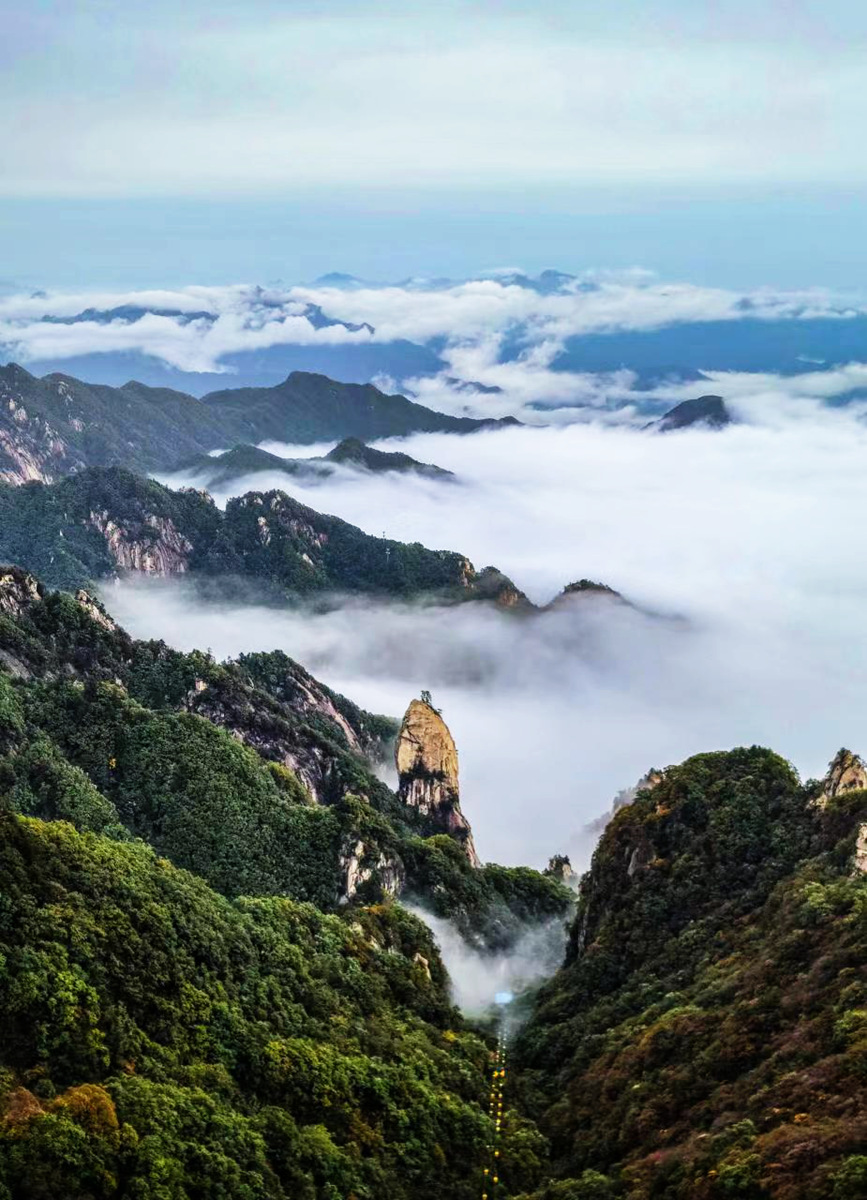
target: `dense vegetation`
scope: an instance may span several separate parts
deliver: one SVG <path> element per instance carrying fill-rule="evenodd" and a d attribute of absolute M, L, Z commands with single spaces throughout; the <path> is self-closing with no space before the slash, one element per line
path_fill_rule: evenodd
<path fill-rule="evenodd" d="M 190 489 L 172 490 L 118 468 L 87 470 L 53 484 L 0 485 L 0 560 L 18 563 L 52 586 L 74 589 L 129 569 L 161 574 L 184 573 L 225 589 L 230 579 L 255 580 L 259 598 L 301 596 L 325 592 L 357 592 L 406 598 L 433 597 L 448 600 L 522 598 L 509 580 L 491 568 L 478 573 L 463 555 L 372 536 L 336 517 L 319 514 L 281 491 L 255 492 L 230 500 L 222 513 L 207 495 Z"/>
<path fill-rule="evenodd" d="M 482 950 L 508 950 L 524 930 L 563 920 L 570 902 L 556 859 L 549 873 L 490 865 L 474 870 L 452 837 L 424 837 L 415 817 L 373 773 L 373 760 L 387 753 L 395 722 L 360 710 L 279 652 L 248 655 L 228 664 L 129 638 L 90 596 L 46 592 L 20 569 L 0 570 L 0 1112 L 1 1200 L 258 1200 L 362 1200 L 477 1197 L 491 1128 L 486 1115 L 488 1049 L 450 1007 L 442 964 L 426 929 L 385 893 L 394 890 L 448 919 Z M 699 755 L 668 771 L 613 815 L 582 884 L 564 966 L 539 993 L 513 1048 L 498 1200 L 848 1200 L 867 1196 L 867 792 L 850 789 L 827 800 L 768 749 Z M 351 852 L 364 870 L 348 890 L 346 863 Z"/>
<path fill-rule="evenodd" d="M 570 1200 L 622 1196 L 635 1200 L 715 1200 L 730 1197 L 818 1200 L 867 1196 L 867 1039 L 867 970 L 867 877 L 852 866 L 857 831 L 867 818 L 867 792 L 845 793 L 822 808 L 811 803 L 817 789 L 800 785 L 787 763 L 768 751 L 755 748 L 698 756 L 667 772 L 662 782 L 616 813 L 600 842 L 582 892 L 566 966 L 546 987 L 519 1047 L 525 1101 L 553 1142 L 555 1183 L 537 1194 L 536 1200 Z"/>
<path fill-rule="evenodd" d="M 503 944 L 532 914 L 518 898 L 509 872 L 495 866 L 476 873 L 465 863 L 442 858 L 441 839 L 422 839 L 420 817 L 375 776 L 372 762 L 386 753 L 397 727 L 392 719 L 367 713 L 319 683 L 283 653 L 254 654 L 220 665 L 203 653 L 181 654 L 158 642 L 134 641 L 90 597 L 45 592 L 21 571 L 9 570 L 0 577 L 0 663 L 15 673 L 0 676 L 0 785 L 18 811 L 37 817 L 69 819 L 81 829 L 142 838 L 181 867 L 192 870 L 224 894 L 286 894 L 331 909 L 346 890 L 346 857 L 354 851 L 368 874 L 358 895 L 377 900 L 382 868 L 391 867 L 421 901 L 436 896 L 437 912 L 460 911 L 462 921 Z M 539 919 L 568 910 L 568 893 L 555 881 L 531 871 Z M 471 905 L 464 899 L 468 885 L 476 889 Z M 430 868 L 442 859 L 448 870 Z"/>
<path fill-rule="evenodd" d="M 132 1197 L 141 1200 L 193 1197 L 282 1198 L 476 1197 L 478 1168 L 490 1127 L 483 1110 L 487 1054 L 483 1043 L 463 1031 L 446 998 L 443 971 L 426 929 L 399 907 L 358 910 L 350 922 L 284 898 L 227 901 L 147 849 L 8 814 L 0 816 L 0 945 L 3 957 L 0 993 L 4 1022 L 0 1051 L 0 1194 L 22 1199 Z"/>
<path fill-rule="evenodd" d="M 476 1196 L 491 1128 L 486 1111 L 488 1047 L 465 1029 L 448 1000 L 445 972 L 427 929 L 399 905 L 384 901 L 376 868 L 346 894 L 342 854 L 361 845 L 360 863 L 399 862 L 409 895 L 456 919 L 482 945 L 505 947 L 529 922 L 565 915 L 570 900 L 559 882 L 535 872 L 489 867 L 474 872 L 451 839 L 418 837 L 413 816 L 372 773 L 370 760 L 394 734 L 394 721 L 367 713 L 321 685 L 283 654 L 256 654 L 228 664 L 129 638 L 90 596 L 46 592 L 22 570 L 0 570 L 0 1012 L 0 1198 L 223 1200 Z M 511 1113 L 505 1137 L 516 1187 L 538 1183 L 546 1144 L 530 1122 Z M 300 776 L 318 763 L 319 804 Z M 285 765 L 286 751 L 300 764 L 299 774 Z"/>

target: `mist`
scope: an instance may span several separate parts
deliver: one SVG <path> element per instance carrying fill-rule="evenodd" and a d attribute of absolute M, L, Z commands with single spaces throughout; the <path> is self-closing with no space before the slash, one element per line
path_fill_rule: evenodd
<path fill-rule="evenodd" d="M 479 604 L 440 609 L 350 599 L 323 613 L 202 604 L 187 583 L 161 581 L 107 587 L 105 602 L 134 635 L 159 636 L 180 647 L 210 647 L 218 657 L 279 646 L 329 684 L 369 709 L 399 716 L 422 687 L 430 688 L 454 735 L 460 752 L 462 800 L 483 859 L 543 866 L 552 853 L 569 853 L 576 865 L 586 865 L 596 837 L 585 828 L 651 766 L 664 767 L 697 752 L 761 742 L 789 758 L 804 777 L 818 777 L 841 744 L 867 750 L 867 648 L 862 630 L 867 588 L 867 563 L 859 537 L 867 511 L 867 432 L 853 411 L 795 409 L 788 420 L 777 404 L 773 423 L 657 436 L 627 428 L 586 425 L 555 429 L 519 429 L 460 437 L 424 434 L 398 444 L 415 457 L 456 471 L 463 486 L 397 476 L 334 477 L 311 488 L 286 477 L 241 481 L 234 491 L 278 485 L 316 509 L 341 515 L 371 533 L 463 551 L 480 567 L 493 562 L 537 603 L 546 603 L 569 581 L 589 576 L 620 590 L 636 607 L 586 596 L 565 608 L 524 619 Z"/>
<path fill-rule="evenodd" d="M 465 940 L 450 921 L 440 918 L 417 906 L 408 903 L 407 908 L 426 924 L 432 931 L 450 979 L 452 1001 L 468 1016 L 479 1016 L 490 1012 L 496 994 L 510 992 L 516 997 L 550 977 L 562 963 L 566 945 L 568 921 L 566 917 L 527 927 L 508 952 L 488 953 L 476 949 Z"/>

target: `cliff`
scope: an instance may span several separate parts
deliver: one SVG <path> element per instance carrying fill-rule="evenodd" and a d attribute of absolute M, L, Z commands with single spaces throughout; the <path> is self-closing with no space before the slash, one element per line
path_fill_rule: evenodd
<path fill-rule="evenodd" d="M 820 807 L 824 807 L 836 797 L 847 792 L 867 788 L 867 767 L 861 757 L 845 748 L 841 748 L 829 765 L 828 771 L 822 782 L 821 791 L 815 802 Z"/>
<path fill-rule="evenodd" d="M 460 809 L 457 750 L 451 734 L 441 716 L 431 704 L 421 700 L 413 700 L 406 711 L 395 745 L 395 762 L 399 778 L 398 794 L 402 802 L 425 817 L 428 831 L 449 833 L 461 845 L 473 867 L 481 865 L 475 849 L 470 826 Z"/>

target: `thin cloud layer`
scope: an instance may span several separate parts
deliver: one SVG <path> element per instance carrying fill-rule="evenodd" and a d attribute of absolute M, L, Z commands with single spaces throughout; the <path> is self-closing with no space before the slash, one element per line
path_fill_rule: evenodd
<path fill-rule="evenodd" d="M 17 196 L 280 194 L 317 187 L 388 189 L 412 180 L 429 188 L 452 188 L 483 179 L 489 188 L 599 184 L 793 182 L 863 183 L 861 136 L 865 114 L 862 62 L 863 20 L 853 5 L 827 0 L 821 18 L 776 0 L 753 12 L 741 5 L 719 5 L 697 17 L 682 0 L 663 0 L 649 15 L 632 3 L 599 13 L 585 6 L 547 0 L 534 9 L 461 0 L 430 7 L 381 4 L 374 20 L 368 10 L 342 3 L 322 9 L 257 0 L 244 6 L 151 4 L 145 14 L 130 6 L 106 22 L 100 4 L 56 3 L 17 8 L 5 31 L 0 106 L 27 112 L 27 121 L 6 121 L 1 194 Z"/>
<path fill-rule="evenodd" d="M 421 688 L 431 688 L 451 727 L 461 753 L 462 795 L 483 858 L 542 865 L 557 851 L 585 863 L 593 842 L 584 827 L 650 767 L 674 763 L 693 753 L 759 741 L 789 757 L 806 777 L 818 775 L 841 744 L 867 751 L 867 650 L 863 637 L 867 566 L 857 536 L 867 513 L 867 431 L 852 411 L 814 411 L 775 425 L 733 427 L 721 434 L 696 430 L 663 437 L 595 424 L 558 429 L 513 430 L 464 438 L 425 434 L 400 444 L 415 457 L 457 471 L 463 487 L 388 477 L 328 480 L 313 490 L 291 484 L 287 489 L 319 510 L 338 514 L 372 532 L 465 552 L 480 566 L 494 562 L 538 603 L 546 603 L 570 580 L 589 576 L 618 588 L 637 608 L 592 598 L 528 620 L 473 605 L 442 610 L 347 601 L 327 614 L 203 606 L 181 585 L 109 588 L 106 602 L 133 631 L 188 647 L 207 644 L 220 656 L 279 646 L 365 707 L 398 715 Z"/>

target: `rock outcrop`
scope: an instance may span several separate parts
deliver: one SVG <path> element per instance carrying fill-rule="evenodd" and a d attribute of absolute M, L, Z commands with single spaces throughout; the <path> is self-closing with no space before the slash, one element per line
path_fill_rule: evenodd
<path fill-rule="evenodd" d="M 375 850 L 371 851 L 360 838 L 349 837 L 341 849 L 338 868 L 340 881 L 339 903 L 345 904 L 355 898 L 360 888 L 371 880 L 375 880 L 381 893 L 386 896 L 397 897 L 403 889 L 406 876 L 404 864 L 398 856 Z"/>
<path fill-rule="evenodd" d="M 840 793 L 856 790 L 867 789 L 867 764 L 857 755 L 845 748 L 841 748 L 829 765 L 828 771 L 822 782 L 822 791 L 815 801 L 816 807 L 823 808 Z"/>
<path fill-rule="evenodd" d="M 96 624 L 108 632 L 113 633 L 117 631 L 117 625 L 110 616 L 102 603 L 85 589 L 79 589 L 75 594 L 75 598 L 78 603 Z"/>
<path fill-rule="evenodd" d="M 656 768 L 650 768 L 632 787 L 626 788 L 617 793 L 612 803 L 612 815 L 619 809 L 633 802 L 640 791 L 650 790 L 657 786 L 664 779 L 664 773 Z"/>
<path fill-rule="evenodd" d="M 35 603 L 41 600 L 44 589 L 34 576 L 16 566 L 2 566 L 0 570 L 0 612 L 11 617 L 18 617 Z"/>
<path fill-rule="evenodd" d="M 867 873 L 867 822 L 860 825 L 856 839 L 855 853 L 854 858 L 854 872 L 857 874 Z"/>
<path fill-rule="evenodd" d="M 544 873 L 556 879 L 572 890 L 577 892 L 580 882 L 580 876 L 573 868 L 569 857 L 565 855 L 556 855 L 549 859 L 548 866 Z"/>
<path fill-rule="evenodd" d="M 429 831 L 447 833 L 459 841 L 473 867 L 481 865 L 475 849 L 470 826 L 460 809 L 457 750 L 450 732 L 439 712 L 425 700 L 413 700 L 406 711 L 395 746 L 395 761 L 399 779 L 399 796 L 405 804 L 416 809 L 428 819 Z"/>

